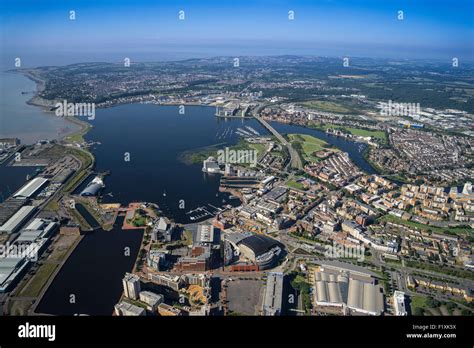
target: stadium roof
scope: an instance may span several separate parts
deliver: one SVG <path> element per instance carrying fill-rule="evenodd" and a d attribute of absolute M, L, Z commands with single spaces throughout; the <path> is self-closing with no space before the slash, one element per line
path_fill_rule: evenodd
<path fill-rule="evenodd" d="M 252 235 L 242 240 L 238 243 L 246 246 L 253 251 L 255 255 L 260 255 L 266 252 L 275 246 L 279 244 L 278 241 L 275 240 L 269 237 L 261 235 Z"/>

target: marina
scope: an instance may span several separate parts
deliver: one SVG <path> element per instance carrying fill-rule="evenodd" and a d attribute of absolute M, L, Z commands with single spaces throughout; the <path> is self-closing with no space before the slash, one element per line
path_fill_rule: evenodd
<path fill-rule="evenodd" d="M 218 131 L 225 136 L 227 146 L 236 144 L 239 139 L 236 129 L 240 128 L 251 136 L 268 135 L 267 130 L 254 119 L 245 120 L 242 127 L 242 120 L 228 120 L 224 122 L 214 116 L 210 107 L 188 107 L 186 119 L 177 119 L 173 107 L 136 104 L 100 110 L 89 133 L 85 135 L 87 142 L 94 142 L 90 149 L 96 158 L 96 168 L 75 190 L 75 195 L 84 190 L 99 173 L 110 172 L 104 179 L 104 187 L 100 196 L 101 204 L 119 204 L 126 207 L 131 202 L 152 202 L 158 205 L 162 214 L 179 223 L 188 224 L 206 220 L 231 207 L 240 205 L 240 201 L 236 195 L 220 191 L 221 175 L 208 175 L 202 172 L 201 164 L 187 165 L 177 160 L 179 154 L 185 150 L 213 145 Z M 85 236 L 54 280 L 38 306 L 37 312 L 42 313 L 71 315 L 75 313 L 109 315 L 120 296 L 123 273 L 131 270 L 143 234 L 141 229 L 122 230 L 124 216 L 118 216 L 111 231 L 102 232 L 83 210 L 83 217 L 88 218 L 95 231 Z M 355 161 L 364 160 L 357 146 L 345 139 L 331 137 L 328 141 L 339 142 L 341 146 L 357 156 Z M 242 180 L 223 180 L 229 188 L 257 186 L 258 181 L 252 177 Z M 320 135 L 314 130 L 293 126 L 272 124 L 282 134 L 304 132 Z M 66 301 L 73 288 L 80 300 L 73 306 L 69 306 Z M 131 246 L 131 257 L 123 257 L 124 246 Z M 133 167 L 123 159 L 123 153 L 129 151 Z M 122 137 L 120 129 L 128 129 L 128 137 Z M 114 269 L 104 277 L 103 269 Z M 185 202 L 185 209 L 180 208 L 180 200 Z M 90 284 L 94 284 L 95 291 Z"/>

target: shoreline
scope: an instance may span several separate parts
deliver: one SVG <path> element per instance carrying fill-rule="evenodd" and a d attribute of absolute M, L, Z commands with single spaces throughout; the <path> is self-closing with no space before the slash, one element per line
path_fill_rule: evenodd
<path fill-rule="evenodd" d="M 38 96 L 38 93 L 44 90 L 46 82 L 28 69 L 23 70 L 12 70 L 12 72 L 20 73 L 36 83 L 36 88 L 35 94 L 31 99 L 27 101 L 27 104 L 39 107 L 46 113 L 54 113 L 50 109 L 54 106 L 52 102 L 48 102 Z M 83 138 L 92 126 L 87 121 L 80 120 L 76 117 L 67 117 L 66 120 L 79 127 L 79 130 L 68 132 L 62 135 L 58 135 L 58 140 L 64 141 L 68 143 L 75 143 L 75 140 L 84 140 Z M 188 103 L 165 103 L 143 102 L 132 102 L 115 103 L 111 105 L 97 107 L 97 109 L 104 109 L 122 105 L 145 104 L 150 104 L 158 106 L 177 106 L 181 105 L 190 106 L 213 107 L 216 105 L 203 104 L 194 102 Z M 373 165 L 368 159 L 367 152 L 370 152 L 370 144 L 363 142 L 361 142 L 369 146 L 367 148 L 362 156 L 368 165 L 377 173 L 379 173 L 378 168 Z M 297 125 L 307 129 L 323 130 L 316 128 L 306 125 Z M 346 139 L 350 141 L 356 141 L 352 139 Z M 195 163 L 187 163 L 187 165 Z M 339 149 L 336 145 L 335 147 Z"/>
<path fill-rule="evenodd" d="M 35 83 L 36 89 L 33 96 L 25 102 L 25 104 L 36 107 L 40 108 L 43 113 L 47 116 L 52 116 L 57 117 L 51 109 L 52 105 L 47 103 L 45 100 L 38 96 L 39 92 L 43 91 L 45 88 L 45 81 L 34 74 L 29 70 L 8 70 L 7 73 L 13 73 L 20 74 L 24 76 Z M 75 117 L 62 117 L 66 122 L 78 127 L 78 129 L 69 130 L 63 133 L 56 133 L 53 138 L 55 140 L 66 141 L 66 138 L 76 136 L 74 135 L 80 134 L 85 135 L 90 127 L 90 125 L 86 122 L 79 120 Z M 25 145 L 31 145 L 30 143 Z"/>

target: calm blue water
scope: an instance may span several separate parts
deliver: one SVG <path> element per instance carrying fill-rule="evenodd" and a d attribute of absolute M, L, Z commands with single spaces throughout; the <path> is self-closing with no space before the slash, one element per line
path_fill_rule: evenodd
<path fill-rule="evenodd" d="M 186 223 L 191 222 L 186 213 L 206 204 L 221 206 L 228 203 L 228 195 L 219 192 L 219 175 L 209 175 L 202 172 L 202 164 L 188 165 L 177 159 L 184 151 L 219 144 L 223 147 L 237 143 L 238 137 L 235 133 L 236 128 L 249 125 L 263 134 L 267 132 L 254 120 L 228 120 L 218 119 L 214 116 L 215 108 L 192 106 L 185 107 L 185 115 L 179 115 L 177 106 L 159 106 L 148 104 L 134 104 L 115 107 L 98 111 L 95 120 L 91 121 L 93 127 L 86 137 L 87 140 L 97 141 L 101 143 L 92 149 L 97 161 L 96 171 L 110 170 L 112 174 L 105 179 L 106 188 L 103 193 L 103 201 L 108 202 L 118 202 L 124 204 L 136 201 L 156 202 L 165 213 L 178 222 Z M 180 200 L 184 201 L 184 209 L 180 209 Z M 126 152 L 130 157 L 130 162 L 125 161 Z M 227 131 L 228 136 L 222 136 Z M 232 136 L 230 130 L 234 130 Z"/>
<path fill-rule="evenodd" d="M 325 132 L 319 130 L 302 127 L 303 126 L 290 125 L 273 122 L 271 124 L 279 133 L 286 134 L 296 133 L 310 135 L 325 141 L 335 146 L 341 150 L 348 153 L 352 161 L 368 174 L 375 174 L 376 172 L 372 166 L 367 162 L 363 156 L 363 154 L 368 145 L 362 143 L 358 143 L 344 138 L 326 134 Z"/>
<path fill-rule="evenodd" d="M 214 107 L 187 106 L 184 115 L 179 115 L 177 106 L 159 106 L 148 104 L 132 104 L 99 110 L 95 119 L 91 121 L 93 127 L 85 139 L 102 143 L 92 149 L 97 161 L 96 171 L 111 170 L 111 175 L 105 178 L 106 188 L 103 193 L 105 202 L 117 202 L 125 204 L 135 201 L 144 201 L 157 203 L 167 214 L 178 222 L 186 223 L 190 221 L 186 212 L 207 204 L 220 206 L 227 202 L 227 195 L 219 193 L 219 176 L 201 173 L 202 164 L 188 165 L 178 160 L 179 155 L 185 151 L 221 143 L 220 148 L 234 144 L 238 141 L 237 128 L 244 128 L 249 125 L 261 134 L 269 134 L 256 120 L 220 119 L 214 116 Z M 273 126 L 282 133 L 300 133 L 313 135 L 328 142 L 349 153 L 354 162 L 369 173 L 375 172 L 362 156 L 366 145 L 327 135 L 323 132 L 298 126 L 273 123 Z M 185 209 L 179 209 L 181 199 L 185 204 Z M 124 160 L 129 155 L 130 161 Z"/>
<path fill-rule="evenodd" d="M 0 165 L 0 203 L 2 202 L 18 190 L 22 186 L 25 184 L 27 175 L 33 176 L 35 174 L 37 167 L 10 166 L 7 167 L 8 161 Z"/>
<path fill-rule="evenodd" d="M 41 108 L 26 104 L 27 101 L 32 98 L 36 89 L 36 83 L 21 74 L 0 71 L 0 138 L 9 137 L 15 137 L 20 139 L 21 143 L 26 144 L 32 144 L 39 140 L 46 139 L 50 140 L 60 138 L 67 133 L 79 129 L 76 125 L 69 122 L 62 118 L 57 117 L 53 114 L 44 112 Z M 22 94 L 22 92 L 27 92 L 27 94 Z"/>
<path fill-rule="evenodd" d="M 179 222 L 189 222 L 186 212 L 209 203 L 217 206 L 222 205 L 227 196 L 218 192 L 219 176 L 210 176 L 201 172 L 202 165 L 187 165 L 177 159 L 183 151 L 223 143 L 222 147 L 234 144 L 239 140 L 235 129 L 249 125 L 263 135 L 269 133 L 255 120 L 219 119 L 214 116 L 214 108 L 204 107 L 186 107 L 185 115 L 179 115 L 177 106 L 164 106 L 133 104 L 98 110 L 95 120 L 90 121 L 93 127 L 85 138 L 102 143 L 93 147 L 92 151 L 96 157 L 96 171 L 110 170 L 111 174 L 105 180 L 104 201 L 126 204 L 135 201 L 155 202 L 164 210 L 165 214 Z M 96 315 L 110 315 L 122 292 L 121 280 L 125 272 L 132 270 L 142 235 L 141 230 L 121 231 L 118 225 L 110 232 L 98 230 L 84 238 L 51 285 L 37 309 L 41 313 L 71 315 L 75 313 L 84 313 Z M 349 152 L 354 161 L 367 171 L 370 167 L 364 160 L 358 144 L 328 136 L 324 133 L 302 127 L 274 124 L 275 128 L 284 133 L 301 133 L 314 135 Z M 125 246 L 131 247 L 131 255 L 128 259 L 122 255 Z M 75 304 L 69 304 L 69 295 L 74 293 L 77 299 Z M 185 210 L 179 209 L 179 202 L 182 198 L 185 202 Z M 130 162 L 124 161 L 126 152 L 130 153 Z"/>
<path fill-rule="evenodd" d="M 86 314 L 93 315 L 112 315 L 113 307 L 118 301 L 122 293 L 121 280 L 125 273 L 132 270 L 141 241 L 143 230 L 130 230 L 122 231 L 121 226 L 123 222 L 123 217 L 119 217 L 112 231 L 97 230 L 85 236 L 64 265 L 46 292 L 35 312 L 62 315 Z M 76 303 L 70 303 L 71 294 L 75 295 Z M 130 254 L 125 254 L 125 248 L 129 248 Z"/>

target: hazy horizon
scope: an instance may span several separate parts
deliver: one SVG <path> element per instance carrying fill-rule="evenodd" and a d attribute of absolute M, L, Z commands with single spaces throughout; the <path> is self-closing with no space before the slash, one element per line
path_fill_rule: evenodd
<path fill-rule="evenodd" d="M 236 3 L 210 0 L 196 2 L 184 0 L 178 4 L 142 0 L 133 2 L 121 1 L 45 1 L 40 3 L 29 0 L 19 3 L 9 0 L 0 3 L 0 13 L 2 51 L 1 58 L 3 64 L 8 64 L 18 57 L 22 57 L 22 66 L 59 65 L 94 61 L 121 62 L 125 56 L 134 61 L 174 60 L 218 56 L 240 56 L 301 55 L 406 59 L 437 59 L 449 61 L 456 56 L 460 62 L 474 60 L 474 46 L 472 42 L 474 35 L 474 2 L 467 0 L 458 1 L 455 8 L 446 1 L 382 1 L 369 0 L 277 1 L 249 0 Z M 180 11 L 184 11 L 184 21 L 179 18 Z M 70 11 L 74 11 L 75 19 L 70 20 Z M 289 20 L 289 11 L 293 11 L 293 20 Z M 399 20 L 399 11 L 403 11 L 403 19 Z"/>

